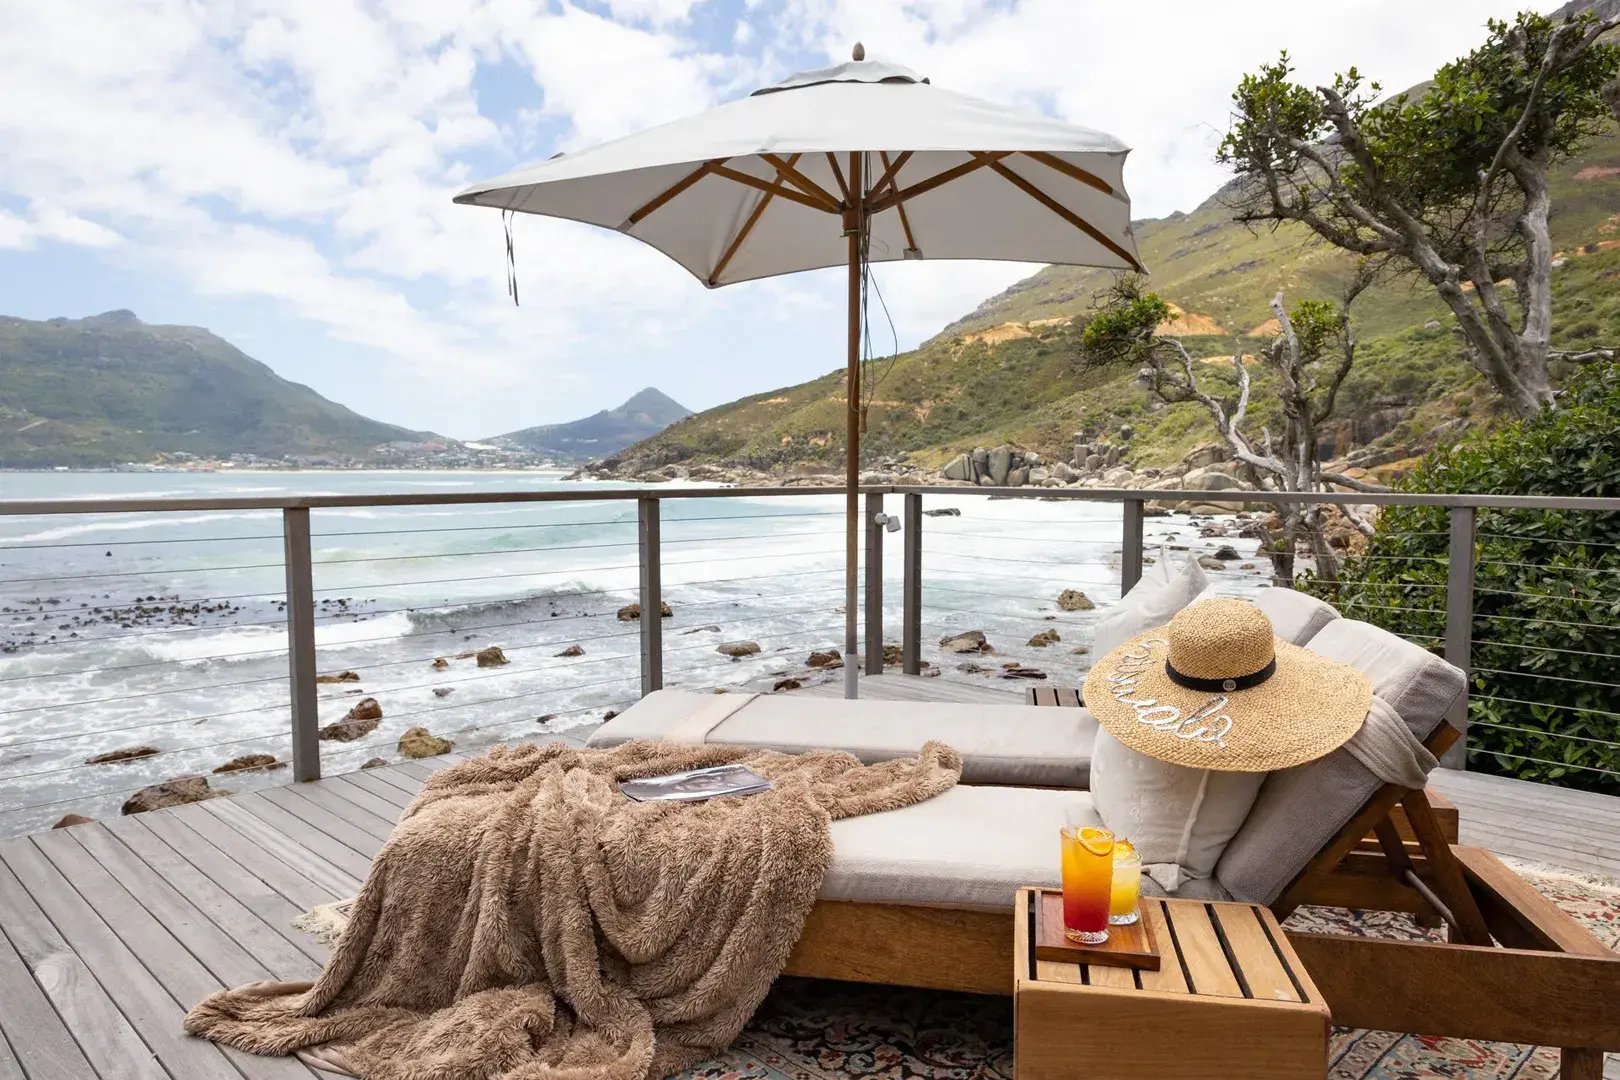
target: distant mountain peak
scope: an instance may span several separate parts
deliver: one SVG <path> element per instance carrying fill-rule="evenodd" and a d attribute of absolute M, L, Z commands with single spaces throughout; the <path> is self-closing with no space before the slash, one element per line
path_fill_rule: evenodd
<path fill-rule="evenodd" d="M 654 387 L 645 387 L 615 408 L 603 410 L 577 421 L 533 427 L 494 437 L 485 441 L 549 455 L 560 461 L 573 461 L 604 457 L 658 433 L 693 413 Z"/>
<path fill-rule="evenodd" d="M 142 321 L 133 311 L 126 309 L 114 309 L 92 316 L 77 321 L 82 325 L 105 327 L 126 327 L 143 325 Z"/>

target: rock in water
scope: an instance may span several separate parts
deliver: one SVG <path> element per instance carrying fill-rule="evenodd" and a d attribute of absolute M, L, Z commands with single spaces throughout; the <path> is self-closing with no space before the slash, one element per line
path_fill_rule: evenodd
<path fill-rule="evenodd" d="M 1221 545 L 1213 554 L 1213 558 L 1223 561 L 1238 561 L 1241 557 L 1238 552 L 1230 545 Z"/>
<path fill-rule="evenodd" d="M 758 643 L 751 641 L 724 642 L 716 647 L 716 651 L 735 660 L 757 654 L 761 651 Z"/>
<path fill-rule="evenodd" d="M 450 752 L 455 744 L 450 740 L 435 736 L 422 727 L 413 727 L 400 736 L 398 750 L 407 757 L 417 759 L 440 755 Z"/>
<path fill-rule="evenodd" d="M 499 646 L 490 646 L 481 650 L 477 651 L 475 655 L 477 666 L 481 668 L 488 667 L 502 666 L 510 663 Z"/>
<path fill-rule="evenodd" d="M 361 769 L 369 769 L 383 767 L 388 764 L 387 760 L 379 757 L 369 759 L 361 765 Z"/>
<path fill-rule="evenodd" d="M 448 660 L 442 656 L 433 660 L 431 667 L 436 670 L 444 670 L 449 668 L 450 664 Z"/>
<path fill-rule="evenodd" d="M 1032 647 L 1044 648 L 1061 640 L 1060 636 L 1057 631 L 1048 629 L 1040 632 L 1031 637 L 1027 644 Z"/>
<path fill-rule="evenodd" d="M 567 658 L 576 657 L 584 655 L 585 651 L 579 644 L 573 644 L 558 653 L 554 655 L 559 658 Z"/>
<path fill-rule="evenodd" d="M 982 631 L 971 630 L 954 635 L 948 635 L 940 639 L 939 644 L 945 651 L 953 653 L 973 653 L 994 652 Z"/>
<path fill-rule="evenodd" d="M 800 689 L 803 686 L 800 680 L 792 678 L 779 680 L 773 687 L 773 692 L 782 692 Z"/>
<path fill-rule="evenodd" d="M 1060 610 L 1067 612 L 1088 611 L 1095 609 L 1095 604 L 1084 592 L 1074 589 L 1065 589 L 1059 595 L 1056 602 Z"/>
<path fill-rule="evenodd" d="M 813 651 L 806 660 L 807 665 L 812 668 L 825 669 L 840 668 L 844 665 L 841 656 L 838 652 L 830 650 L 823 651 Z"/>
<path fill-rule="evenodd" d="M 639 602 L 635 602 L 624 606 L 617 610 L 616 617 L 621 621 L 634 621 L 640 619 L 641 609 Z M 673 612 L 668 603 L 660 601 L 660 612 L 661 618 L 669 618 L 673 616 Z"/>
<path fill-rule="evenodd" d="M 93 756 L 85 760 L 85 764 L 94 764 L 115 763 L 152 756 L 160 753 L 158 748 L 150 746 L 137 746 L 112 751 Z"/>
<path fill-rule="evenodd" d="M 319 738 L 325 740 L 352 741 L 375 730 L 378 726 L 383 715 L 381 707 L 375 698 L 367 697 L 358 701 L 340 721 L 319 729 Z"/>
<path fill-rule="evenodd" d="M 264 770 L 284 767 L 284 763 L 277 760 L 273 755 L 261 753 L 238 756 L 212 770 L 216 774 L 221 774 L 247 770 Z"/>
<path fill-rule="evenodd" d="M 442 698 L 447 697 L 454 692 L 454 687 L 435 687 L 432 691 L 435 697 Z"/>
<path fill-rule="evenodd" d="M 94 820 L 78 813 L 68 813 L 52 826 L 52 830 L 71 827 L 77 825 L 90 823 Z"/>
<path fill-rule="evenodd" d="M 1218 571 L 1227 569 L 1226 564 L 1218 559 L 1207 555 L 1199 556 L 1197 561 L 1199 566 L 1205 569 Z"/>
<path fill-rule="evenodd" d="M 352 670 L 346 670 L 341 672 L 317 675 L 315 681 L 319 684 L 331 684 L 362 681 L 360 675 Z"/>
<path fill-rule="evenodd" d="M 885 667 L 902 665 L 903 660 L 903 651 L 901 646 L 893 644 L 884 644 L 883 649 L 883 662 Z"/>
<path fill-rule="evenodd" d="M 142 788 L 123 803 L 121 811 L 124 815 L 129 815 L 207 800 L 231 794 L 229 790 L 212 788 L 204 777 L 185 777 Z"/>

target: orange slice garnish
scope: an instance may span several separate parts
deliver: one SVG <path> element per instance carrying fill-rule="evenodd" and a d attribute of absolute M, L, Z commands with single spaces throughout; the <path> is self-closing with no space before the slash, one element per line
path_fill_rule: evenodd
<path fill-rule="evenodd" d="M 1113 851 L 1115 842 L 1111 834 L 1106 830 L 1090 827 L 1085 827 L 1080 830 L 1078 837 L 1079 841 L 1084 848 L 1093 855 L 1101 857 L 1110 855 Z"/>
<path fill-rule="evenodd" d="M 1136 850 L 1130 841 L 1125 839 L 1116 839 L 1114 847 L 1114 857 L 1117 859 L 1127 859 L 1136 854 Z"/>

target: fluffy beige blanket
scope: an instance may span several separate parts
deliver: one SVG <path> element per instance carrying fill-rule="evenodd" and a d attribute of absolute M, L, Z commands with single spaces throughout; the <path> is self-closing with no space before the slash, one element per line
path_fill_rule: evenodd
<path fill-rule="evenodd" d="M 379 853 L 332 958 L 316 983 L 257 983 L 211 995 L 185 1017 L 186 1031 L 258 1054 L 304 1053 L 305 1061 L 376 1080 L 636 1080 L 666 1076 L 712 1056 L 737 1035 L 782 969 L 803 927 L 831 858 L 830 822 L 836 818 L 907 807 L 950 789 L 960 776 L 961 756 L 942 744 L 928 743 L 917 758 L 864 766 L 849 754 L 821 751 L 793 756 L 729 747 L 633 742 L 608 750 L 576 750 L 559 745 L 501 748 L 433 775 Z M 745 763 L 775 782 L 771 792 L 694 804 L 634 803 L 619 793 L 614 782 L 733 762 Z"/>

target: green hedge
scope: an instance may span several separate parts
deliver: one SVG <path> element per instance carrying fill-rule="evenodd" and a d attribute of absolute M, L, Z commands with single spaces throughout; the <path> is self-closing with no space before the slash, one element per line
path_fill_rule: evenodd
<path fill-rule="evenodd" d="M 1535 781 L 1620 795 L 1620 513 L 1479 510 L 1468 767 Z M 1433 493 L 1474 493 L 1620 497 L 1620 363 L 1587 367 L 1571 380 L 1555 407 L 1538 416 L 1434 452 L 1404 480 L 1403 490 Z M 1447 510 L 1430 507 L 1390 507 L 1381 517 L 1366 552 L 1348 559 L 1332 597 L 1346 615 L 1378 624 L 1438 651 L 1442 645 L 1449 538 Z M 1325 582 L 1301 581 L 1317 593 L 1332 587 Z"/>

